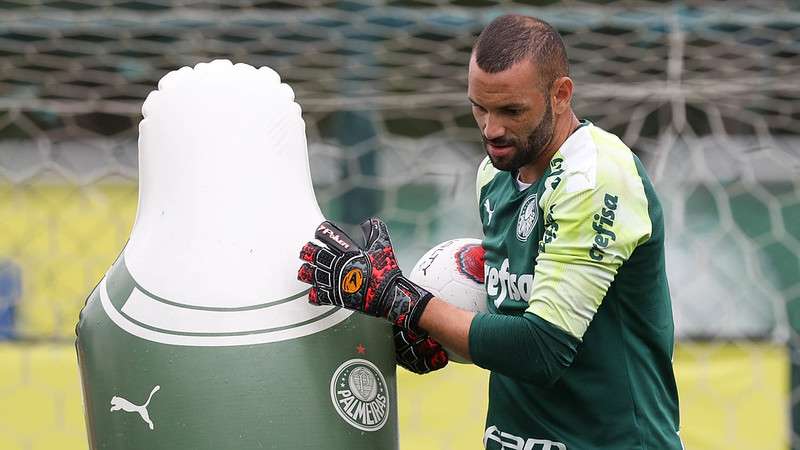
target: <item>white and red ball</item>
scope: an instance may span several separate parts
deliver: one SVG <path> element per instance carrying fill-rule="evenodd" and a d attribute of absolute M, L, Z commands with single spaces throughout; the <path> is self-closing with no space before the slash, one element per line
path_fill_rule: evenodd
<path fill-rule="evenodd" d="M 484 313 L 487 309 L 486 291 L 484 285 L 484 252 L 479 239 L 469 238 L 462 238 L 445 241 L 428 250 L 418 261 L 408 275 L 409 279 L 429 291 L 437 297 L 453 305 L 465 310 Z M 448 355 L 451 361 L 463 363 L 469 362 L 448 350 Z"/>

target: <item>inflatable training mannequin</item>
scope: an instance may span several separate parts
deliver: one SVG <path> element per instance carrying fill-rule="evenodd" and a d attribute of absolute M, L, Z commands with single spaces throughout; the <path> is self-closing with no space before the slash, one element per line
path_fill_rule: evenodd
<path fill-rule="evenodd" d="M 306 286 L 297 281 L 298 251 L 323 219 L 313 192 L 308 164 L 305 126 L 292 91 L 273 70 L 220 60 L 168 73 L 144 102 L 139 141 L 139 201 L 136 219 L 127 246 L 88 298 L 77 326 L 77 343 L 89 440 L 92 449 L 180 450 L 185 449 L 398 449 L 394 352 L 389 324 L 338 308 L 309 306 Z"/>

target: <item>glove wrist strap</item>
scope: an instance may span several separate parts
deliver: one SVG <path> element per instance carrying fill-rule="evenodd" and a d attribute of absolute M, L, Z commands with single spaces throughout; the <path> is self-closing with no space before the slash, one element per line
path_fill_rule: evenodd
<path fill-rule="evenodd" d="M 394 307 L 406 313 L 391 317 L 394 311 L 390 312 L 388 317 L 393 323 L 416 333 L 424 333 L 426 332 L 418 327 L 419 321 L 428 303 L 433 296 L 431 293 L 417 285 L 401 275 L 396 278 L 393 283 L 395 290 L 402 292 L 401 296 L 406 298 L 394 298 Z M 408 303 L 405 305 L 396 305 L 403 302 Z"/>
<path fill-rule="evenodd" d="M 422 290 L 423 294 L 417 302 L 409 314 L 408 319 L 408 329 L 409 329 L 418 333 L 426 333 L 426 330 L 421 329 L 419 326 L 419 322 L 423 313 L 429 302 L 434 296 L 429 292 Z"/>

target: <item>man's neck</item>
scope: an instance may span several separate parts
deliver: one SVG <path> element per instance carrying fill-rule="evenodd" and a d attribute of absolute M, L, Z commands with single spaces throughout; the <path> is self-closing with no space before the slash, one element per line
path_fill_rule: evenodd
<path fill-rule="evenodd" d="M 576 128 L 581 124 L 573 112 L 571 110 L 556 119 L 556 124 L 552 139 L 548 144 L 545 151 L 531 164 L 524 166 L 519 169 L 518 178 L 521 182 L 528 183 L 534 183 L 542 176 L 550 161 L 555 154 Z"/>

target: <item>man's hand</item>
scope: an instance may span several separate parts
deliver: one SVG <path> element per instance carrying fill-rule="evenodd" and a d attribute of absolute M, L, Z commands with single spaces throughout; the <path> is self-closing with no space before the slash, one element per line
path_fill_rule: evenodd
<path fill-rule="evenodd" d="M 449 360 L 446 352 L 437 341 L 431 338 L 425 333 L 418 335 L 411 331 L 402 328 L 395 325 L 393 328 L 394 334 L 394 343 L 397 363 L 408 370 L 418 374 L 423 374 L 440 369 L 446 366 Z"/>
<path fill-rule="evenodd" d="M 314 235 L 325 246 L 319 246 L 309 242 L 301 250 L 300 258 L 306 261 L 298 271 L 298 279 L 313 286 L 309 293 L 309 302 L 316 305 L 333 305 L 362 312 L 373 316 L 386 318 L 393 324 L 422 336 L 424 332 L 417 327 L 421 316 L 432 294 L 403 277 L 396 260 L 386 225 L 379 218 L 371 218 L 360 225 L 364 236 L 364 246 L 357 245 L 346 233 L 330 222 L 322 222 Z"/>

